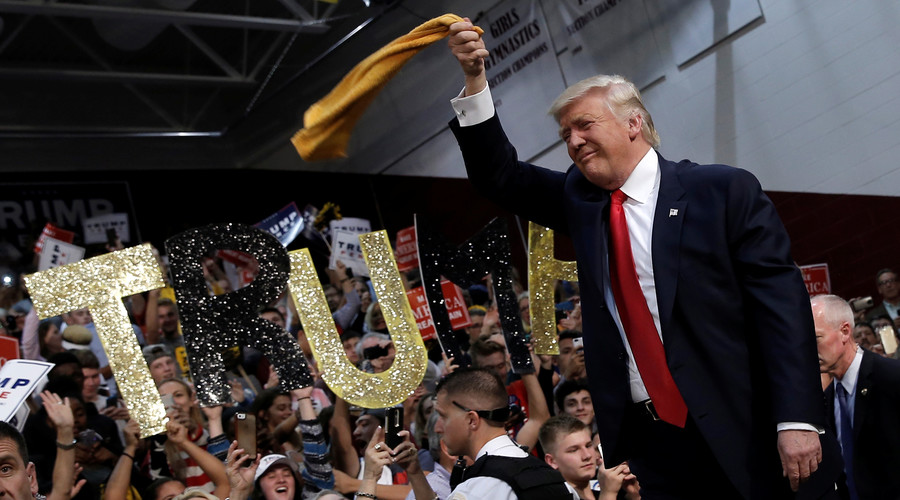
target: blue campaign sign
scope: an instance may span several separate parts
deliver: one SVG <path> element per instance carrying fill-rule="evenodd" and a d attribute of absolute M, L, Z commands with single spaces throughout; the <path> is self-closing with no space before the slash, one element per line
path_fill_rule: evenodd
<path fill-rule="evenodd" d="M 286 247 L 290 244 L 305 227 L 305 221 L 297 207 L 296 202 L 292 202 L 274 214 L 268 217 L 254 226 L 268 232 L 274 236 Z"/>

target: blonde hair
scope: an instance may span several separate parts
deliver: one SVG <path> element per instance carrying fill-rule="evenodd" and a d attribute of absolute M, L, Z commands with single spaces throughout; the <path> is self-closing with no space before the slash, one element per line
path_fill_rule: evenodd
<path fill-rule="evenodd" d="M 644 106 L 640 93 L 635 85 L 620 75 L 598 75 L 578 82 L 567 88 L 552 104 L 548 112 L 558 123 L 563 108 L 580 99 L 589 93 L 596 90 L 604 93 L 607 106 L 614 115 L 621 120 L 627 120 L 635 114 L 641 115 L 642 121 L 642 137 L 654 148 L 658 148 L 660 144 L 660 138 L 654 126 L 651 115 Z"/>

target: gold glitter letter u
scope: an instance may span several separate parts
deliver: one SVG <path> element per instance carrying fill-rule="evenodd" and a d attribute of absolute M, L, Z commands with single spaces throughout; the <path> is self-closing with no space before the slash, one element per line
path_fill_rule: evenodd
<path fill-rule="evenodd" d="M 164 287 L 163 275 L 148 243 L 33 274 L 25 277 L 26 284 L 39 317 L 44 318 L 66 313 L 76 309 L 89 308 L 119 388 L 128 406 L 131 417 L 136 419 L 140 425 L 142 438 L 165 432 L 164 422 L 165 410 L 142 353 L 121 297 Z"/>
<path fill-rule="evenodd" d="M 427 367 L 426 351 L 411 308 L 408 301 L 386 232 L 378 231 L 359 236 L 371 279 L 396 350 L 392 366 L 384 372 L 375 374 L 365 373 L 354 366 L 346 356 L 308 250 L 303 249 L 290 252 L 291 269 L 289 288 L 323 378 L 334 393 L 351 404 L 369 408 L 379 408 L 392 406 L 405 400 L 422 381 Z"/>

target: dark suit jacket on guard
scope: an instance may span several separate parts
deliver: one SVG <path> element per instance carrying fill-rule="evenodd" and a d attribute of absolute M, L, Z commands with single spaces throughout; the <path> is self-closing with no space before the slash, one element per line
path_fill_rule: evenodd
<path fill-rule="evenodd" d="M 653 265 L 663 339 L 668 366 L 695 422 L 727 475 L 746 498 L 769 498 L 782 476 L 776 446 L 777 422 L 804 422 L 824 427 L 825 416 L 809 298 L 800 273 L 791 258 L 789 238 L 773 206 L 751 173 L 727 166 L 665 161 L 660 155 L 661 178 L 652 236 Z M 583 320 L 588 374 L 601 441 L 611 464 L 624 461 L 628 437 L 621 432 L 625 407 L 631 402 L 625 347 L 603 297 L 610 193 L 589 182 L 573 164 L 564 174 L 519 161 L 496 116 L 486 122 L 462 128 L 455 119 L 450 125 L 461 147 L 469 177 L 476 189 L 510 211 L 569 235 L 575 246 L 583 308 Z"/>
<path fill-rule="evenodd" d="M 900 361 L 884 358 L 870 351 L 863 351 L 856 389 L 854 412 L 854 467 L 856 488 L 860 499 L 900 499 Z M 829 420 L 834 420 L 834 387 L 832 383 L 825 392 Z"/>

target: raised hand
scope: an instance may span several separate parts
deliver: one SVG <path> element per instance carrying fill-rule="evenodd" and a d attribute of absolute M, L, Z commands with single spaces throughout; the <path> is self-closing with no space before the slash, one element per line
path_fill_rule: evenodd
<path fill-rule="evenodd" d="M 380 425 L 375 431 L 365 451 L 365 462 L 363 479 L 371 479 L 376 480 L 381 477 L 382 471 L 384 467 L 394 462 L 392 451 L 384 442 L 385 433 L 383 429 Z"/>
<path fill-rule="evenodd" d="M 72 411 L 70 407 L 68 397 L 64 400 L 57 395 L 48 391 L 43 391 L 40 395 L 43 404 L 48 416 L 56 429 L 58 434 L 62 431 L 68 430 L 70 440 L 73 431 L 74 423 L 74 419 Z"/>
<path fill-rule="evenodd" d="M 405 439 L 396 447 L 390 453 L 394 462 L 400 465 L 410 474 L 416 474 L 421 471 L 418 455 L 415 445 L 409 440 L 410 436 L 408 431 L 404 430 L 397 434 Z"/>
<path fill-rule="evenodd" d="M 475 30 L 474 26 L 467 17 L 463 21 L 452 24 L 449 29 L 450 34 L 448 42 L 451 52 L 460 64 L 463 71 L 467 78 L 480 77 L 484 76 L 485 67 L 484 58 L 488 57 L 489 53 L 480 34 Z"/>
<path fill-rule="evenodd" d="M 259 454 L 252 461 L 249 466 L 245 467 L 242 465 L 252 459 L 246 452 L 238 447 L 237 441 L 233 441 L 229 447 L 227 458 L 225 465 L 231 488 L 230 500 L 244 500 L 250 497 L 254 487 L 254 478 L 261 458 Z"/>

